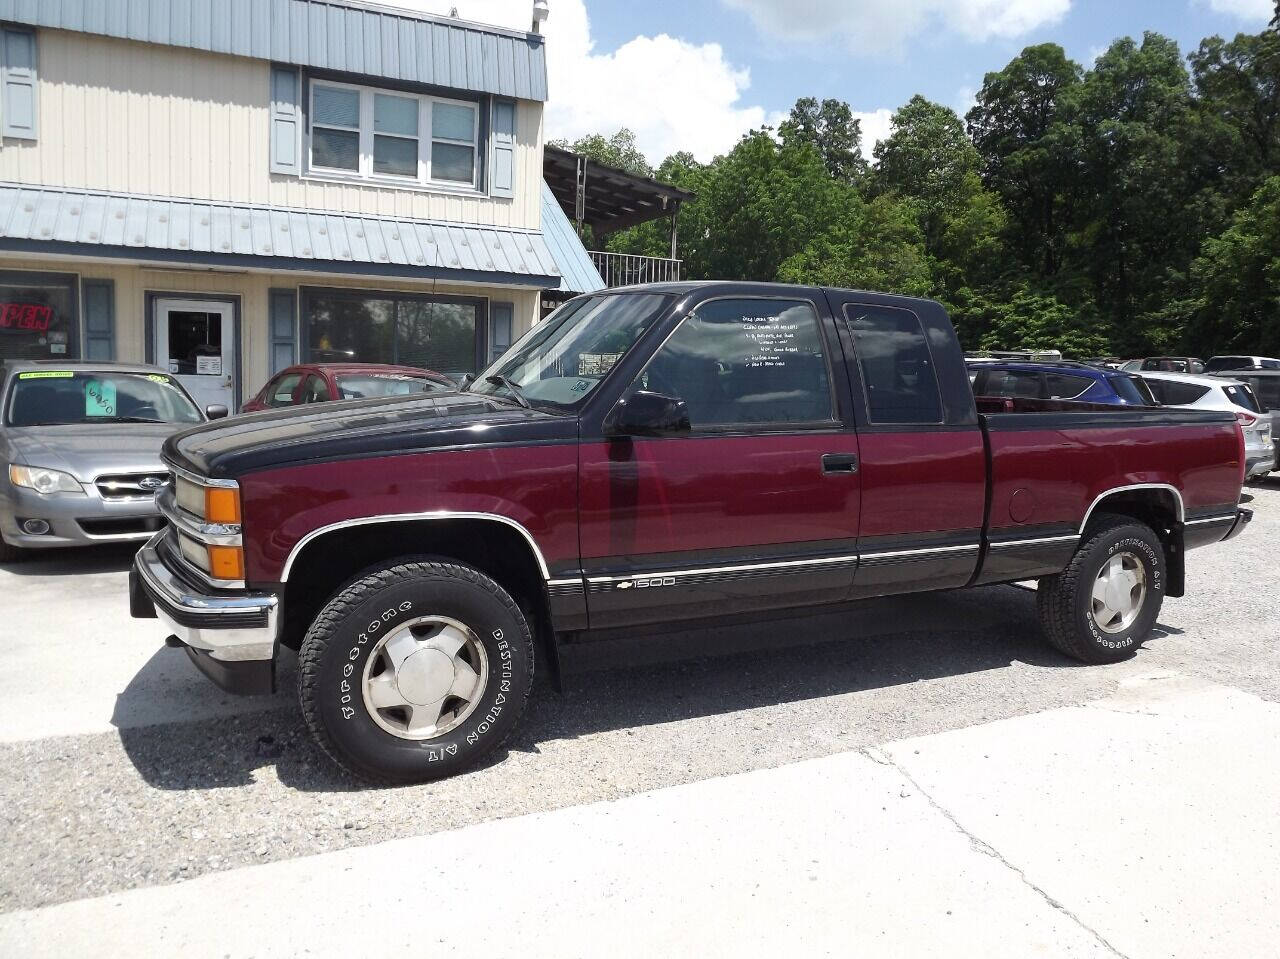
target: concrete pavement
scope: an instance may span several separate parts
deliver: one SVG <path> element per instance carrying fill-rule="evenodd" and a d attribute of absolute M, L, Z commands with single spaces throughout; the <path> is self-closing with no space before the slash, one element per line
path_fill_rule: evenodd
<path fill-rule="evenodd" d="M 203 878 L 0 916 L 0 955 L 191 956 L 361 955 L 403 948 L 427 955 L 552 956 L 816 956 L 1257 956 L 1274 954 L 1280 931 L 1279 706 L 1228 688 L 1162 671 L 1128 679 L 1105 700 L 597 803 L 210 875 Z"/>

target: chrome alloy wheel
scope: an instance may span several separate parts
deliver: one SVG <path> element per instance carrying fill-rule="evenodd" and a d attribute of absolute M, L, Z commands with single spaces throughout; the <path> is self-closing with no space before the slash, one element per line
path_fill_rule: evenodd
<path fill-rule="evenodd" d="M 363 698 L 370 715 L 382 729 L 398 737 L 411 740 L 435 739 L 456 727 L 473 712 L 487 685 L 489 669 L 486 651 L 474 633 L 466 625 L 446 617 L 427 616 L 408 621 L 379 641 L 368 657 L 363 674 Z"/>
<path fill-rule="evenodd" d="M 1131 626 L 1142 611 L 1147 593 L 1147 578 L 1146 569 L 1134 553 L 1123 551 L 1110 557 L 1099 572 L 1093 586 L 1091 598 L 1091 614 L 1096 624 L 1102 631 L 1112 634 L 1123 632 Z"/>

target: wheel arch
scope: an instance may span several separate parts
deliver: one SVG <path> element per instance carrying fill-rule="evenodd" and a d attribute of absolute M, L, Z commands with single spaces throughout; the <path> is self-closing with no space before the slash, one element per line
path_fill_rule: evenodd
<path fill-rule="evenodd" d="M 529 530 L 516 521 L 498 514 L 438 512 L 365 517 L 330 524 L 309 532 L 293 548 L 281 572 L 282 642 L 296 649 L 314 617 L 339 588 L 367 569 L 402 558 L 429 556 L 459 562 L 482 571 L 508 590 L 527 615 L 540 651 L 558 683 L 559 665 L 547 587 L 549 573 L 544 555 Z"/>
<path fill-rule="evenodd" d="M 1097 495 L 1086 512 L 1079 529 L 1082 538 L 1093 519 L 1102 514 L 1116 514 L 1131 517 L 1149 526 L 1158 536 L 1164 548 L 1167 567 L 1167 581 L 1166 596 L 1181 597 L 1185 592 L 1185 548 L 1183 540 L 1183 525 L 1185 521 L 1185 505 L 1180 492 L 1175 486 L 1165 483 L 1141 483 L 1110 488 Z"/>

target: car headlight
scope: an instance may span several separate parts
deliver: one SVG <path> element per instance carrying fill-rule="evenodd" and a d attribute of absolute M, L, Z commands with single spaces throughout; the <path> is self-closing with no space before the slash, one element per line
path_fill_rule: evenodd
<path fill-rule="evenodd" d="M 13 485 L 31 489 L 43 495 L 58 493 L 68 493 L 85 495 L 82 485 L 70 474 L 57 470 L 40 467 L 9 465 L 9 479 Z"/>

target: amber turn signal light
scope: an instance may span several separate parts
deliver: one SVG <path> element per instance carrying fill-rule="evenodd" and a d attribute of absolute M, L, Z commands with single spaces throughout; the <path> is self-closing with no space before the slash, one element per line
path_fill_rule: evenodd
<path fill-rule="evenodd" d="M 239 581 L 244 579 L 244 558 L 243 549 L 239 547 L 217 546 L 208 546 L 208 552 L 211 576 L 216 579 L 221 580 Z"/>
<path fill-rule="evenodd" d="M 206 505 L 205 518 L 208 523 L 235 525 L 241 525 L 241 513 L 239 493 L 238 489 L 222 488 L 207 488 L 205 492 L 206 496 Z"/>

